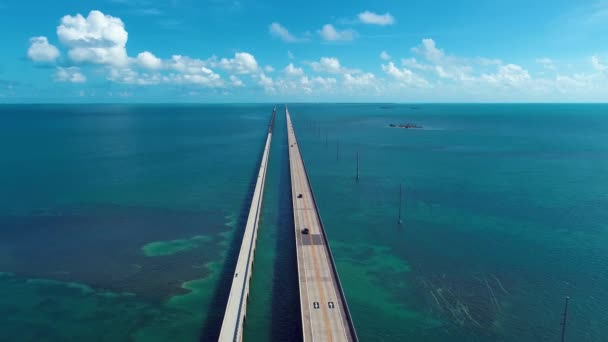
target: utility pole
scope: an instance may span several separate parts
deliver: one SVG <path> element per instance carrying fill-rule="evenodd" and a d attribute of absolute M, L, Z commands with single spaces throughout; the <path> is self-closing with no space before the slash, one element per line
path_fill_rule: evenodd
<path fill-rule="evenodd" d="M 402 224 L 403 220 L 402 222 L 402 184 L 400 184 L 399 201 L 399 211 L 398 220 L 398 224 Z"/>
<path fill-rule="evenodd" d="M 565 300 L 565 305 L 563 315 L 562 327 L 561 336 L 561 341 L 564 342 L 565 340 L 566 325 L 567 321 L 568 307 L 570 297 L 566 295 Z"/>

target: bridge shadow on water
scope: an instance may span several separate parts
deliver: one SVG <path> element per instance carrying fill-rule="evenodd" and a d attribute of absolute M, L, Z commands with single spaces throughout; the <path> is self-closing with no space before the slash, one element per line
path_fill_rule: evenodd
<path fill-rule="evenodd" d="M 273 341 L 302 341 L 302 334 L 296 252 L 295 245 L 294 225 L 291 192 L 291 182 L 288 151 L 288 144 L 286 136 L 286 129 L 282 129 L 279 137 L 280 141 L 280 160 L 278 164 L 280 168 L 279 184 L 277 200 L 278 213 L 277 218 L 277 233 L 275 249 L 274 274 L 272 285 L 272 312 L 271 335 Z"/>
<path fill-rule="evenodd" d="M 216 341 L 218 340 L 229 295 L 235 269 L 243 236 L 243 232 L 246 225 L 251 204 L 259 171 L 259 167 L 263 157 L 264 147 L 266 143 L 266 139 L 264 139 L 259 150 L 260 152 L 258 160 L 253 170 L 247 195 L 243 199 L 240 212 L 236 222 L 234 235 L 232 240 L 229 244 L 226 253 L 226 258 L 221 269 L 218 283 L 215 289 L 208 307 L 203 309 L 207 309 L 207 317 L 204 322 L 201 331 L 199 340 L 202 342 L 207 341 Z"/>

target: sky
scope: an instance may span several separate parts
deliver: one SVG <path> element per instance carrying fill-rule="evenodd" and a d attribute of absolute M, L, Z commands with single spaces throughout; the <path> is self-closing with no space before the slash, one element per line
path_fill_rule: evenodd
<path fill-rule="evenodd" d="M 397 0 L 351 1 L 186 0 L 58 0 L 52 1 L 0 0 L 0 103 L 103 102 L 608 102 L 608 0 L 414 1 Z"/>

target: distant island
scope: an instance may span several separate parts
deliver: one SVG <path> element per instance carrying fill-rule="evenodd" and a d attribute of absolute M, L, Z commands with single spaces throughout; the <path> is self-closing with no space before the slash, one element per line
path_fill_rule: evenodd
<path fill-rule="evenodd" d="M 401 124 L 389 124 L 389 127 L 399 128 L 412 129 L 420 129 L 424 127 L 411 123 L 407 123 L 403 124 L 403 123 Z"/>

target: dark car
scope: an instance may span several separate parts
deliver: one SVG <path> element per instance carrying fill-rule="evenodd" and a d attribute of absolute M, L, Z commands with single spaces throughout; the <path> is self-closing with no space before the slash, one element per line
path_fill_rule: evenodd
<path fill-rule="evenodd" d="M 303 230 L 302 228 L 302 234 L 309 234 L 309 229 L 308 228 L 304 228 Z"/>

